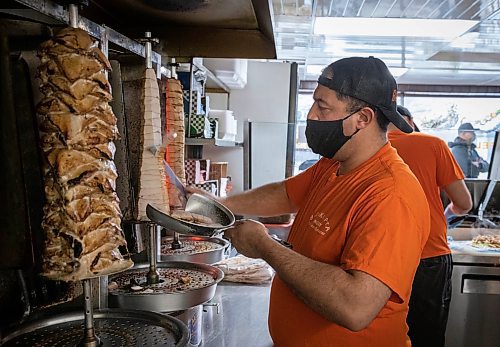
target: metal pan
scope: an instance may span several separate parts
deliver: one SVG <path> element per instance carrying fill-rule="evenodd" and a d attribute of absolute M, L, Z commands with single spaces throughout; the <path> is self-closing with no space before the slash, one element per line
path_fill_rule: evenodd
<path fill-rule="evenodd" d="M 204 303 L 210 300 L 214 297 L 217 285 L 222 280 L 224 276 L 223 272 L 216 267 L 205 264 L 185 262 L 173 262 L 161 262 L 156 265 L 160 271 L 163 269 L 181 272 L 185 270 L 201 273 L 209 276 L 212 278 L 209 282 L 197 281 L 194 276 L 192 281 L 181 293 L 174 290 L 166 289 L 162 291 L 163 284 L 153 285 L 149 288 L 153 288 L 157 291 L 153 293 L 140 293 L 122 292 L 110 290 L 108 294 L 109 304 L 112 307 L 161 312 L 168 312 L 184 310 Z M 136 264 L 133 269 L 127 271 L 109 278 L 110 282 L 115 281 L 119 282 L 119 278 L 126 278 L 130 277 L 141 278 L 145 278 L 150 264 Z M 168 282 L 171 278 L 165 277 L 159 278 Z"/>
<path fill-rule="evenodd" d="M 213 236 L 222 230 L 234 225 L 235 219 L 234 214 L 222 204 L 214 200 L 199 194 L 192 194 L 188 199 L 185 210 L 188 212 L 199 214 L 211 218 L 218 226 L 214 226 L 198 224 L 185 221 L 174 218 L 169 215 L 164 213 L 148 204 L 146 209 L 146 213 L 149 219 L 154 222 L 169 230 L 183 234 L 206 236 Z"/>
<path fill-rule="evenodd" d="M 170 347 L 186 347 L 190 337 L 188 327 L 181 321 L 173 317 L 157 313 L 138 310 L 108 309 L 95 311 L 93 315 L 97 334 L 101 340 L 102 346 L 123 346 L 128 347 L 156 345 Z M 0 341 L 0 345 L 5 347 L 12 346 L 69 347 L 78 346 L 84 334 L 84 315 L 82 311 L 64 313 L 53 316 L 48 316 L 35 321 L 29 321 L 15 327 L 13 332 L 8 332 Z"/>
<path fill-rule="evenodd" d="M 172 254 L 168 254 L 162 253 L 161 249 L 163 249 L 164 245 L 172 243 L 173 238 L 171 237 L 162 238 L 161 243 L 161 248 L 159 253 L 158 260 L 162 262 L 169 261 L 184 261 L 207 264 L 212 264 L 223 260 L 227 255 L 230 245 L 229 241 L 216 237 L 186 236 L 188 235 L 179 237 L 182 244 L 186 246 L 186 242 L 209 242 L 215 245 L 216 248 L 201 252 L 189 252 L 189 251 Z"/>

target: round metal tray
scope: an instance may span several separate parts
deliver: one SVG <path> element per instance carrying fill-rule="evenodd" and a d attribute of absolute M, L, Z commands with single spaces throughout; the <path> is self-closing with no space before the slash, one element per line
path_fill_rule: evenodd
<path fill-rule="evenodd" d="M 185 262 L 162 262 L 157 264 L 158 270 L 167 268 L 170 269 L 183 269 L 196 271 L 208 274 L 215 280 L 209 285 L 198 288 L 194 288 L 187 291 L 179 292 L 157 293 L 119 293 L 110 291 L 108 297 L 110 306 L 131 309 L 138 309 L 150 311 L 164 312 L 168 312 L 184 310 L 204 303 L 212 299 L 215 294 L 216 286 L 222 279 L 224 275 L 222 271 L 216 267 L 205 264 Z M 127 276 L 134 273 L 142 274 L 148 272 L 150 264 L 138 264 L 128 271 L 108 278 L 110 282 L 122 276 Z"/>
<path fill-rule="evenodd" d="M 100 338 L 103 346 L 121 346 L 125 347 L 140 346 L 156 346 L 183 347 L 187 346 L 190 337 L 186 325 L 181 321 L 173 317 L 153 312 L 131 310 L 112 309 L 108 310 L 95 311 L 93 316 L 96 335 Z M 17 327 L 15 331 L 5 336 L 1 341 L 0 345 L 5 347 L 16 346 L 56 347 L 73 347 L 78 345 L 83 338 L 84 328 L 84 312 L 78 311 L 53 316 L 31 322 L 27 322 Z"/>
<path fill-rule="evenodd" d="M 188 253 L 190 251 L 182 252 L 182 247 L 177 254 L 163 254 L 160 246 L 159 258 L 158 260 L 162 262 L 175 261 L 183 261 L 207 264 L 213 264 L 224 259 L 230 243 L 222 238 L 212 237 L 214 238 L 199 236 L 180 236 L 179 239 L 180 243 L 201 241 L 215 243 L 218 247 L 215 249 L 193 253 Z M 171 237 L 161 238 L 161 245 L 171 243 L 174 239 Z"/>

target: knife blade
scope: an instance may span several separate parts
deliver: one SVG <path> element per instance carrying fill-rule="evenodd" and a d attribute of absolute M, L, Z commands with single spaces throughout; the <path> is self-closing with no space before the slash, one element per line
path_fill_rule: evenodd
<path fill-rule="evenodd" d="M 185 200 L 183 201 L 187 201 L 187 192 L 184 186 L 180 180 L 165 159 L 163 162 L 166 173 L 169 177 L 171 181 L 176 187 L 184 198 Z"/>

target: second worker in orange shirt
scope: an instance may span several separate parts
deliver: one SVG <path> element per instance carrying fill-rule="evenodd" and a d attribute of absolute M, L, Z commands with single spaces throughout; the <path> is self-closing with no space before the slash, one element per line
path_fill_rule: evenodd
<path fill-rule="evenodd" d="M 241 221 L 224 233 L 239 252 L 249 257 L 265 259 L 276 271 L 270 298 L 269 327 L 272 339 L 277 347 L 309 346 L 313 347 L 330 346 L 409 346 L 406 321 L 412 281 L 429 233 L 429 208 L 423 190 L 415 177 L 388 142 L 386 134 L 389 121 L 405 132 L 412 132 L 411 128 L 396 111 L 397 84 L 385 64 L 375 57 L 363 58 L 354 57 L 339 60 L 326 67 L 319 78 L 313 97 L 314 103 L 308 114 L 306 137 L 311 149 L 322 156 L 319 162 L 300 174 L 284 181 L 266 185 L 222 200 L 227 207 L 239 214 L 269 216 L 297 212 L 288 240 L 294 249 L 284 247 L 272 239 L 264 225 L 254 221 Z"/>
<path fill-rule="evenodd" d="M 470 194 L 463 180 L 464 176 L 461 169 L 447 145 L 444 141 L 434 136 L 421 133 L 406 134 L 391 125 L 389 131 L 389 140 L 398 153 L 418 179 L 426 195 L 430 210 L 431 226 L 429 238 L 423 250 L 420 263 L 415 276 L 411 294 L 408 319 L 409 333 L 413 347 L 428 346 L 440 347 L 445 345 L 445 333 L 451 297 L 451 286 L 452 264 L 451 252 L 447 243 L 447 225 L 442 202 L 440 196 L 440 189 L 444 190 L 451 202 L 447 208 L 455 215 L 461 215 L 466 213 L 471 209 L 472 205 Z M 404 107 L 398 105 L 398 112 L 403 115 L 412 118 L 411 112 Z"/>

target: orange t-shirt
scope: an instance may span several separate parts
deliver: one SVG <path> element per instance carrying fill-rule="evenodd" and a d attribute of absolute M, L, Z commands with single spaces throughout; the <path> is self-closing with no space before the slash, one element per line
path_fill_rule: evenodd
<path fill-rule="evenodd" d="M 358 332 L 353 332 L 327 320 L 304 304 L 277 275 L 274 280 L 271 291 L 269 318 L 270 333 L 276 346 L 281 347 L 309 346 L 313 347 L 330 346 L 354 347 L 367 346 L 408 346 L 410 342 L 407 333 L 406 317 L 413 278 L 420 259 L 420 255 L 429 233 L 429 211 L 425 196 L 416 178 L 390 145 L 386 144 L 375 155 L 360 166 L 345 175 L 337 176 L 338 162 L 324 158 L 304 172 L 287 180 L 286 187 L 289 198 L 299 209 L 288 239 L 298 253 L 318 261 L 338 266 L 345 270 L 358 270 L 369 274 L 386 284 L 393 292 L 392 296 L 368 327 Z"/>
<path fill-rule="evenodd" d="M 447 243 L 447 224 L 444 214 L 444 210 L 440 195 L 440 189 L 458 180 L 464 179 L 464 175 L 459 165 L 448 147 L 444 141 L 436 137 L 420 133 L 416 133 L 406 134 L 399 131 L 392 131 L 388 134 L 391 145 L 395 148 L 402 159 L 408 165 L 419 181 L 426 195 L 430 210 L 431 225 L 429 238 L 422 253 L 421 259 L 434 257 L 451 253 Z"/>

